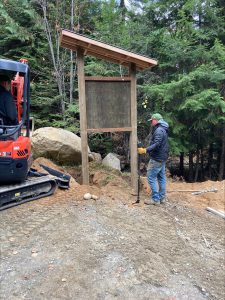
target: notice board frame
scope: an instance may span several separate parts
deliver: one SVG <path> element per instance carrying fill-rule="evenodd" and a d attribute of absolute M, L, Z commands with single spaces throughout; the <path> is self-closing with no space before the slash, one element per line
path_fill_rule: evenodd
<path fill-rule="evenodd" d="M 85 79 L 86 104 L 87 124 L 87 132 L 109 132 L 132 131 L 131 122 L 131 77 L 114 77 L 86 76 Z"/>

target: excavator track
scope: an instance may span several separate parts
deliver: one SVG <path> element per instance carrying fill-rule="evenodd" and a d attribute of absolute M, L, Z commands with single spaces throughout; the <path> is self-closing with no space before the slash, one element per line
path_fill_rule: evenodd
<path fill-rule="evenodd" d="M 56 178 L 51 176 L 45 176 L 41 177 L 28 179 L 25 182 L 18 184 L 4 186 L 0 186 L 0 211 L 9 208 L 23 203 L 52 195 L 56 191 L 57 185 Z"/>

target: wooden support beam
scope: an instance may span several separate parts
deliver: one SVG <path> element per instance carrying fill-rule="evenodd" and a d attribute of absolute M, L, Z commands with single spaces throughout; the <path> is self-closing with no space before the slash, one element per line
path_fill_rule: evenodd
<path fill-rule="evenodd" d="M 135 193 L 138 189 L 137 162 L 137 106 L 136 85 L 136 65 L 132 63 L 131 62 L 129 69 L 129 74 L 131 78 L 131 125 L 132 131 L 130 135 L 130 144 L 131 164 L 131 183 Z"/>
<path fill-rule="evenodd" d="M 131 132 L 132 130 L 132 128 L 130 127 L 123 127 L 121 128 L 88 128 L 87 131 L 88 133 L 95 132 Z"/>
<path fill-rule="evenodd" d="M 78 84 L 79 98 L 80 120 L 81 141 L 82 165 L 82 174 L 83 182 L 81 183 L 88 185 L 89 183 L 88 159 L 88 148 L 87 129 L 86 108 L 85 90 L 85 86 L 84 65 L 84 51 L 81 49 L 77 49 L 77 57 L 78 79 Z"/>
<path fill-rule="evenodd" d="M 127 76 L 128 77 L 111 77 L 95 76 L 86 76 L 85 79 L 85 81 L 111 81 L 109 82 L 114 81 L 124 82 L 127 81 L 129 82 L 131 79 L 131 78 Z"/>

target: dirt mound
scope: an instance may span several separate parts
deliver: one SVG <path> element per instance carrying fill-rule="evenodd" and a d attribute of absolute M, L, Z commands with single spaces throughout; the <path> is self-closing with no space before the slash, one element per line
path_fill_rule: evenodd
<path fill-rule="evenodd" d="M 176 198 L 179 201 L 185 202 L 187 204 L 199 208 L 204 208 L 209 207 L 220 210 L 224 211 L 225 199 L 225 180 L 223 181 L 207 181 L 199 183 L 174 182 L 168 181 L 168 197 L 172 199 Z M 200 194 L 194 194 L 192 193 L 199 193 Z"/>
<path fill-rule="evenodd" d="M 169 201 L 178 202 L 178 201 L 190 206 L 193 206 L 199 208 L 203 208 L 209 207 L 220 210 L 224 210 L 225 202 L 225 180 L 220 182 L 218 181 L 207 181 L 199 183 L 200 182 L 194 183 L 190 183 L 175 181 L 168 179 L 167 182 L 167 194 Z M 150 195 L 150 189 L 146 177 L 141 177 L 141 188 L 145 194 Z"/>
<path fill-rule="evenodd" d="M 46 172 L 40 165 L 42 164 L 64 173 L 71 175 L 71 182 L 69 190 L 59 190 L 52 196 L 55 200 L 64 198 L 67 199 L 72 199 L 80 201 L 82 200 L 85 193 L 95 194 L 99 197 L 102 195 L 106 198 L 113 200 L 118 199 L 124 202 L 131 202 L 132 196 L 132 190 L 130 186 L 130 175 L 105 167 L 100 164 L 94 162 L 90 164 L 89 168 L 90 170 L 90 186 L 81 185 L 77 182 L 82 182 L 81 167 L 60 167 L 53 163 L 52 161 L 45 158 L 37 158 L 31 166 L 41 172 Z M 175 181 L 169 178 L 167 179 L 167 193 L 169 202 L 178 203 L 182 203 L 187 206 L 191 206 L 200 209 L 205 209 L 207 206 L 215 209 L 224 211 L 225 199 L 225 181 L 207 181 L 200 183 L 188 183 L 179 181 Z M 150 189 L 146 177 L 141 177 L 141 199 L 150 197 Z M 200 194 L 192 194 L 196 192 Z"/>
<path fill-rule="evenodd" d="M 75 200 L 83 200 L 83 197 L 85 193 L 90 193 L 95 195 L 99 197 L 100 196 L 100 192 L 98 188 L 94 186 L 90 186 L 80 185 L 76 180 L 73 175 L 78 173 L 73 170 L 76 168 L 68 168 L 60 167 L 50 160 L 42 157 L 35 159 L 31 167 L 35 169 L 39 172 L 48 174 L 47 173 L 41 166 L 42 165 L 52 168 L 57 171 L 62 172 L 66 174 L 71 176 L 70 183 L 70 189 L 68 190 L 62 190 L 58 189 L 50 198 L 54 198 L 54 200 L 59 200 L 63 198 L 72 198 Z"/>
<path fill-rule="evenodd" d="M 47 173 L 47 171 L 40 165 L 44 165 L 57 171 L 64 173 L 68 175 L 70 175 L 64 168 L 57 165 L 53 162 L 50 160 L 43 157 L 40 157 L 33 161 L 32 168 L 36 169 L 39 172 L 48 174 Z M 75 179 L 71 176 L 70 183 L 70 187 L 72 188 L 78 185 L 78 184 Z"/>

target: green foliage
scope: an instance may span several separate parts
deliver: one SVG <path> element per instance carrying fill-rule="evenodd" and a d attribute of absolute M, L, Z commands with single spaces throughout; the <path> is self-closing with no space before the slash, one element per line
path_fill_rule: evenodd
<path fill-rule="evenodd" d="M 113 143 L 111 138 L 109 137 L 107 133 L 93 133 L 89 135 L 89 146 L 92 152 L 98 152 L 102 154 L 112 152 L 113 147 Z"/>

